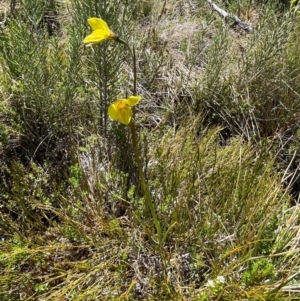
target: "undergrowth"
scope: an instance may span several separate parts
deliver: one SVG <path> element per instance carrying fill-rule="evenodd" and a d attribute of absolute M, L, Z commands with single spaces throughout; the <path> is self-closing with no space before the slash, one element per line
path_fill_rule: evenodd
<path fill-rule="evenodd" d="M 4 301 L 27 300 L 196 300 L 299 300 L 300 279 L 299 242 L 299 105 L 300 97 L 299 14 L 284 1 L 215 1 L 216 5 L 235 15 L 251 26 L 252 32 L 247 32 L 229 19 L 224 20 L 207 1 L 41 1 L 24 0 L 20 1 L 4 1 L 0 32 L 0 299 Z M 134 45 L 137 62 L 137 94 L 143 96 L 134 118 L 137 128 L 143 170 L 160 225 L 163 239 L 157 242 L 158 229 L 149 213 L 138 179 L 128 127 L 109 120 L 106 109 L 114 100 L 131 95 L 134 91 L 132 61 L 123 45 L 111 41 L 85 48 L 82 41 L 89 32 L 87 21 L 89 17 L 102 17 L 114 32 Z"/>

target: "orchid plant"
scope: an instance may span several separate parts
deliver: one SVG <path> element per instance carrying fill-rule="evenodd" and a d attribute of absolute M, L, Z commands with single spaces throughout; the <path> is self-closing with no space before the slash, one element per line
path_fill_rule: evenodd
<path fill-rule="evenodd" d="M 116 120 L 125 125 L 130 127 L 131 131 L 132 145 L 134 150 L 136 163 L 138 168 L 140 182 L 146 203 L 151 213 L 158 237 L 158 243 L 161 244 L 165 241 L 168 230 L 162 238 L 161 226 L 156 213 L 154 205 L 151 198 L 149 188 L 146 182 L 140 158 L 140 153 L 137 141 L 137 137 L 135 123 L 133 116 L 135 115 L 134 106 L 140 102 L 141 96 L 136 96 L 136 79 L 137 75 L 136 68 L 136 64 L 135 49 L 130 47 L 128 43 L 121 39 L 112 31 L 104 20 L 100 18 L 93 17 L 88 19 L 88 22 L 93 31 L 83 40 L 84 44 L 91 45 L 96 45 L 108 40 L 114 40 L 125 45 L 128 49 L 132 57 L 133 65 L 133 72 L 134 76 L 133 81 L 133 91 L 134 95 L 124 99 L 119 99 L 113 102 L 108 108 L 108 114 L 111 120 Z"/>
<path fill-rule="evenodd" d="M 88 22 L 93 31 L 91 34 L 86 37 L 83 41 L 85 44 L 89 44 L 93 45 L 98 44 L 106 40 L 115 39 L 116 41 L 117 37 L 111 30 L 110 30 L 106 22 L 100 18 L 96 18 L 94 17 L 88 19 Z"/>
<path fill-rule="evenodd" d="M 132 116 L 132 111 L 131 107 L 135 106 L 141 99 L 141 96 L 130 96 L 129 98 L 125 99 L 120 99 L 111 104 L 108 109 L 108 113 L 111 120 L 117 120 L 121 123 L 125 125 L 127 125 L 131 122 Z"/>

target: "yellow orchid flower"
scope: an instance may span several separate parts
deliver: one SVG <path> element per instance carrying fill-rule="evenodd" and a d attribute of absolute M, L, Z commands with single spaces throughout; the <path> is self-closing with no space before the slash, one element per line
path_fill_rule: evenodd
<path fill-rule="evenodd" d="M 111 120 L 117 120 L 121 123 L 127 125 L 130 123 L 132 115 L 132 111 L 131 107 L 135 106 L 141 99 L 141 96 L 130 96 L 129 98 L 125 99 L 120 99 L 111 104 L 108 109 L 108 113 Z"/>
<path fill-rule="evenodd" d="M 117 37 L 109 28 L 106 22 L 102 19 L 93 17 L 94 18 L 90 18 L 87 20 L 89 24 L 93 31 L 91 34 L 86 37 L 83 41 L 86 44 L 97 44 L 110 39 L 117 39 Z"/>

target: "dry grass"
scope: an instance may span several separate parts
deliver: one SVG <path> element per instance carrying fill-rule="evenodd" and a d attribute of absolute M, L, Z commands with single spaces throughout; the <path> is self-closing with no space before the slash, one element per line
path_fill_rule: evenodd
<path fill-rule="evenodd" d="M 4 301 L 27 300 L 43 301 L 70 300 L 75 301 L 92 300 L 268 300 L 272 301 L 299 300 L 299 191 L 298 187 L 299 139 L 298 123 L 300 86 L 298 46 L 300 19 L 269 4 L 257 4 L 247 1 L 215 2 L 221 7 L 235 14 L 254 28 L 253 33 L 247 33 L 222 19 L 205 1 L 112 1 L 116 5 L 92 0 L 74 1 L 59 4 L 60 33 L 50 37 L 45 28 L 37 30 L 21 18 L 11 19 L 0 35 L 1 87 L 0 150 L 0 299 Z M 107 120 L 106 107 L 112 100 L 132 94 L 133 82 L 132 62 L 123 47 L 111 41 L 92 48 L 83 48 L 82 39 L 89 31 L 85 19 L 93 14 L 105 17 L 112 29 L 135 45 L 138 67 L 137 93 L 143 96 L 136 115 L 143 166 L 164 239 L 158 245 L 155 227 L 140 190 L 127 128 Z M 18 5 L 34 5 L 30 0 L 25 0 Z"/>

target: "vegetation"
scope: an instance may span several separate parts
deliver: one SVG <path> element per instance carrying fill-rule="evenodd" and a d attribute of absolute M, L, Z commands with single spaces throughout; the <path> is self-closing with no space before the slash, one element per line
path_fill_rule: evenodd
<path fill-rule="evenodd" d="M 296 1 L 285 1 L 215 0 L 215 4 L 251 26 L 251 31 L 243 29 L 230 18 L 223 19 L 207 1 L 69 0 L 1 1 L 0 61 L 0 301 L 26 300 L 45 301 L 70 300 L 74 301 L 113 300 L 267 300 L 272 301 L 299 300 L 300 282 L 299 216 L 300 108 L 300 16 Z M 100 17 L 107 22 L 111 30 L 129 45 L 112 40 L 88 47 L 82 42 L 91 32 L 87 20 L 91 17 Z M 127 118 L 124 124 L 109 119 L 107 108 L 118 99 L 129 101 L 131 95 L 140 95 L 142 100 L 134 108 L 132 121 Z M 132 58 L 130 48 L 136 56 L 136 69 Z"/>

